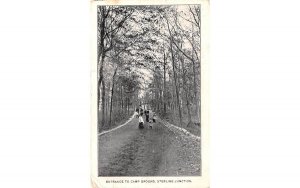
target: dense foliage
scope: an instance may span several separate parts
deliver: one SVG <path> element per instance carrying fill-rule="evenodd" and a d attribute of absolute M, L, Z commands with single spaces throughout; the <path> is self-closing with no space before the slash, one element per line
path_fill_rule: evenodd
<path fill-rule="evenodd" d="M 187 5 L 181 6 L 98 6 L 98 91 L 99 127 L 109 127 L 113 126 L 113 120 L 118 118 L 122 114 L 130 114 L 138 105 L 142 104 L 161 114 L 162 117 L 169 118 L 178 119 L 178 126 L 187 126 L 200 123 L 200 94 L 201 36 L 200 6 Z"/>

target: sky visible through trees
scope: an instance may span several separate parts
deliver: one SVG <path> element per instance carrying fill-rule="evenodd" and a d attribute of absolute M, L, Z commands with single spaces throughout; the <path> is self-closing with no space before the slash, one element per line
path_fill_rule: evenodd
<path fill-rule="evenodd" d="M 181 127 L 200 127 L 201 117 L 200 107 L 201 85 L 200 79 L 201 75 L 201 8 L 199 5 L 176 5 L 172 6 L 98 6 L 97 12 L 98 20 L 97 43 L 98 57 L 97 61 L 98 73 L 98 123 L 99 131 L 111 128 L 128 117 L 141 104 L 146 108 L 150 108 L 157 113 L 161 117 Z"/>

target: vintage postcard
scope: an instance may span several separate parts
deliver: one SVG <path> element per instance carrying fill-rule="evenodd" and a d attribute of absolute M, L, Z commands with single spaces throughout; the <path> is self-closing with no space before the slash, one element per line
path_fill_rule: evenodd
<path fill-rule="evenodd" d="M 175 188 L 190 187 L 205 188 L 209 187 L 209 155 L 208 88 L 208 26 L 209 0 L 147 1 L 104 1 L 91 1 L 91 44 L 92 48 L 91 71 L 92 88 L 91 112 L 92 116 L 91 127 L 91 180 L 93 188 L 154 187 L 162 188 L 169 187 Z"/>

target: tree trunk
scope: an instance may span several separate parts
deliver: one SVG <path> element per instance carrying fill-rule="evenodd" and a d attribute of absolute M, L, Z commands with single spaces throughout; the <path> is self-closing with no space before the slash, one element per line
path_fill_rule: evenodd
<path fill-rule="evenodd" d="M 100 109 L 100 91 L 101 83 L 103 87 L 104 88 L 102 92 L 102 121 L 101 126 L 104 126 L 105 120 L 105 98 L 105 83 L 102 83 L 103 80 L 103 75 L 104 57 L 105 57 L 104 50 L 104 38 L 105 18 L 104 14 L 105 10 L 104 7 L 101 7 L 101 19 L 97 21 L 101 22 L 100 23 L 100 43 L 98 47 L 98 58 L 99 76 L 98 85 L 97 83 L 98 89 L 97 97 L 98 103 L 98 109 Z M 100 117 L 98 112 L 98 122 L 99 124 Z"/>
<path fill-rule="evenodd" d="M 109 116 L 108 115 L 109 107 L 109 96 L 106 97 L 106 102 L 105 113 L 105 117 Z M 110 88 L 110 87 L 109 86 L 109 88 Z"/>
<path fill-rule="evenodd" d="M 100 22 L 100 40 L 98 54 L 99 52 L 98 57 L 99 75 L 98 86 L 100 86 L 102 82 L 103 78 L 103 70 L 105 54 L 104 44 L 105 32 L 105 24 L 106 20 L 105 13 L 105 8 L 103 7 L 101 7 L 101 19 L 99 20 Z"/>
<path fill-rule="evenodd" d="M 185 93 L 186 103 L 188 113 L 189 123 L 191 122 L 191 117 L 190 108 L 190 104 L 188 94 L 188 89 L 189 88 L 185 87 L 187 85 L 186 76 L 184 63 L 184 59 L 182 58 L 180 58 L 182 66 L 182 71 L 183 81 L 184 85 L 183 83 L 183 89 Z"/>
<path fill-rule="evenodd" d="M 173 45 L 172 43 L 173 39 L 171 31 L 169 27 L 169 24 L 167 19 L 167 24 L 170 36 L 170 48 L 172 60 L 173 72 L 174 80 L 175 84 L 176 96 L 178 105 L 178 109 L 180 121 L 180 126 L 182 126 L 182 114 L 180 105 L 179 96 L 179 92 L 177 82 L 177 77 L 175 67 L 175 61 L 173 49 Z"/>
<path fill-rule="evenodd" d="M 123 86 L 121 86 L 121 100 L 122 106 L 122 110 L 124 110 L 124 106 L 123 97 Z"/>
<path fill-rule="evenodd" d="M 129 98 L 127 98 L 127 114 L 129 114 Z"/>
<path fill-rule="evenodd" d="M 106 120 L 105 113 L 105 81 L 103 78 L 102 83 L 102 104 L 101 102 L 102 106 L 101 104 L 102 108 L 102 126 L 105 126 L 105 118 Z"/>
<path fill-rule="evenodd" d="M 111 126 L 112 113 L 113 107 L 113 101 L 114 91 L 115 77 L 116 73 L 118 68 L 116 68 L 114 72 L 113 78 L 112 79 L 112 83 L 111 96 L 111 100 L 110 104 L 111 102 L 110 110 L 109 125 Z"/>
<path fill-rule="evenodd" d="M 163 90 L 163 111 L 165 115 L 166 113 L 166 60 L 165 51 L 164 54 L 164 65 L 163 63 L 164 67 L 164 75 Z"/>
<path fill-rule="evenodd" d="M 111 103 L 110 108 L 110 113 L 109 122 L 109 126 L 111 126 L 112 113 L 113 107 L 113 103 L 114 89 L 114 84 L 112 85 L 111 94 L 111 98 L 110 105 Z"/>
<path fill-rule="evenodd" d="M 98 131 L 100 131 L 100 106 L 101 102 L 100 104 L 100 99 L 101 85 L 98 84 L 101 82 L 98 82 L 97 97 L 97 118 L 98 122 L 97 120 L 98 127 Z M 102 123 L 101 126 L 103 126 Z"/>
<path fill-rule="evenodd" d="M 196 103 L 196 115 L 197 119 L 201 122 L 199 109 L 199 98 L 198 94 L 197 79 L 198 79 L 197 76 L 195 64 L 194 58 L 194 54 L 192 51 L 192 60 L 193 66 L 194 82 L 194 88 Z M 194 30 L 192 26 L 192 42 L 194 46 L 194 33 L 193 35 Z M 199 62 L 200 64 L 201 67 L 201 62 Z M 200 71 L 201 73 L 201 70 Z M 200 90 L 201 92 L 201 89 Z"/>

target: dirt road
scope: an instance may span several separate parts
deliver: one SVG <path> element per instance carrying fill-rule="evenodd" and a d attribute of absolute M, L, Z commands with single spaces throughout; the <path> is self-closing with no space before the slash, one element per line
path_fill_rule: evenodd
<path fill-rule="evenodd" d="M 100 136 L 99 139 L 99 176 L 196 176 L 200 176 L 200 142 L 197 142 L 183 135 L 171 131 L 160 122 L 153 124 L 153 129 L 151 129 L 146 125 L 144 129 L 138 129 L 138 120 L 135 118 L 124 126 L 114 131 Z"/>

